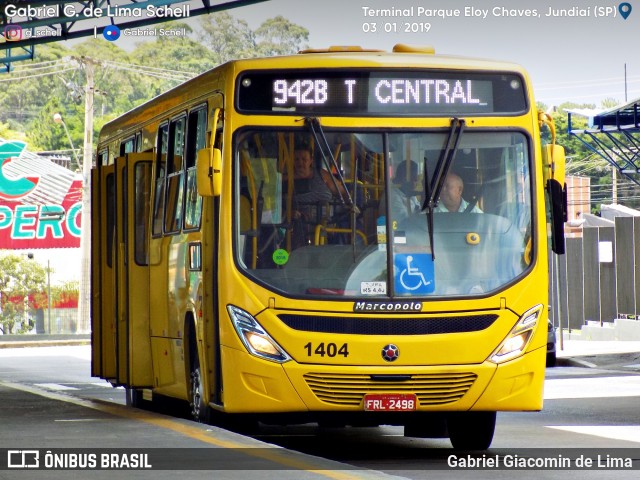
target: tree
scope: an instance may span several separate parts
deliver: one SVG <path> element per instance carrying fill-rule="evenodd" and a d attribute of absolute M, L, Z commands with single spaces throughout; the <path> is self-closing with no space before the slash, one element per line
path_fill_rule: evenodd
<path fill-rule="evenodd" d="M 59 285 L 53 286 L 51 288 L 51 303 L 54 308 L 61 308 L 60 305 L 64 306 L 64 308 L 68 308 L 67 304 L 77 305 L 79 297 L 79 281 L 75 280 L 71 280 Z"/>
<path fill-rule="evenodd" d="M 307 29 L 293 23 L 281 16 L 265 20 L 255 32 L 258 42 L 256 46 L 258 55 L 263 56 L 269 56 L 293 54 L 302 48 L 306 48 L 304 42 L 308 42 L 309 33 Z"/>
<path fill-rule="evenodd" d="M 601 107 L 605 109 L 608 109 L 616 107 L 621 104 L 620 103 L 619 101 L 613 98 L 609 97 L 610 98 L 603 99 L 601 102 Z"/>
<path fill-rule="evenodd" d="M 255 31 L 251 30 L 246 21 L 236 19 L 226 12 L 202 17 L 201 26 L 204 32 L 204 44 L 213 52 L 214 62 L 223 63 L 229 60 L 247 58 L 255 56 L 268 56 L 292 54 L 307 46 L 303 43 L 308 41 L 309 31 L 305 28 L 293 23 L 281 16 L 265 20 Z"/>
<path fill-rule="evenodd" d="M 59 44 L 39 46 L 37 50 L 36 67 L 32 67 L 30 62 L 21 62 L 11 74 L 3 75 L 0 85 L 0 120 L 12 122 L 11 128 L 16 129 L 27 130 L 26 126 L 33 117 L 37 115 L 41 107 L 52 97 L 64 98 L 64 85 L 57 74 L 46 75 L 47 72 L 52 73 L 61 69 L 56 67 L 68 53 L 67 49 Z"/>
<path fill-rule="evenodd" d="M 250 56 L 255 46 L 254 34 L 249 27 L 246 21 L 236 19 L 227 12 L 223 12 L 213 15 L 203 16 L 200 23 L 204 34 L 204 43 L 213 53 L 213 59 L 216 64 L 220 64 L 233 59 L 246 58 Z"/>
<path fill-rule="evenodd" d="M 159 25 L 158 29 L 184 30 L 188 35 L 184 36 L 159 36 L 153 41 L 140 42 L 130 55 L 139 64 L 165 69 L 166 73 L 179 72 L 191 72 L 195 74 L 201 73 L 214 67 L 216 63 L 211 51 L 202 44 L 189 37 L 195 32 L 188 24 L 180 22 L 172 22 Z M 154 96 L 176 85 L 176 81 L 161 79 L 153 79 L 150 78 L 149 84 L 153 87 Z"/>
<path fill-rule="evenodd" d="M 44 292 L 46 283 L 46 268 L 29 257 L 13 254 L 0 256 L 0 330 L 3 334 L 26 333 L 34 327 L 32 316 L 37 305 L 42 303 L 45 298 Z"/>
<path fill-rule="evenodd" d="M 12 129 L 9 122 L 4 123 L 0 120 L 0 139 L 9 140 L 18 140 L 25 141 L 26 137 L 23 132 L 17 131 Z"/>
<path fill-rule="evenodd" d="M 69 150 L 71 147 L 64 128 L 53 121 L 53 115 L 60 112 L 69 129 L 69 124 L 70 116 L 59 100 L 57 96 L 53 96 L 45 105 L 43 105 L 37 115 L 32 120 L 26 135 L 31 149 L 36 150 Z M 78 139 L 77 135 L 72 135 L 74 146 L 82 146 L 82 137 L 80 137 L 80 143 L 76 143 Z"/>

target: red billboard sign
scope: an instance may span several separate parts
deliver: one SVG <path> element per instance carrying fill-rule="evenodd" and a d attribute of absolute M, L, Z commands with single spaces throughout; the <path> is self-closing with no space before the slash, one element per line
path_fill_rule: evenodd
<path fill-rule="evenodd" d="M 81 218 L 82 177 L 50 160 L 27 151 L 25 143 L 20 141 L 4 141 L 0 139 L 0 249 L 78 248 L 80 244 Z"/>

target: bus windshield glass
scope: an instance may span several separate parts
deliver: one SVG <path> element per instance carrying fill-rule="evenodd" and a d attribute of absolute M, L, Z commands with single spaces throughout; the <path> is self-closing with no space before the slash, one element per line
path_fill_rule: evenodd
<path fill-rule="evenodd" d="M 425 194 L 447 146 L 449 133 L 443 130 L 415 130 L 399 132 L 355 131 L 324 129 L 325 148 L 317 144 L 317 138 L 307 130 L 267 129 L 243 129 L 236 136 L 234 157 L 236 161 L 234 201 L 236 206 L 234 244 L 237 264 L 245 274 L 265 287 L 292 297 L 370 297 L 375 298 L 441 296 L 482 296 L 504 288 L 527 271 L 532 262 L 531 140 L 520 130 L 464 131 L 458 140 L 453 159 L 442 181 L 430 221 L 424 207 Z"/>

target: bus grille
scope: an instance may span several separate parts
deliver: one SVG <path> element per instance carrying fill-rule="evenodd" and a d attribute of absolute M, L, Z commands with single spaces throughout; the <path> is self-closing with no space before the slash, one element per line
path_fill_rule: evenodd
<path fill-rule="evenodd" d="M 418 335 L 459 333 L 481 331 L 491 326 L 497 319 L 499 315 L 491 314 L 451 317 L 411 318 L 373 318 L 351 317 L 330 317 L 289 314 L 282 314 L 278 316 L 288 327 L 296 330 L 323 333 L 366 335 Z"/>
<path fill-rule="evenodd" d="M 455 402 L 462 398 L 475 382 L 477 375 L 473 373 L 427 374 L 410 375 L 408 379 L 399 381 L 394 380 L 394 376 L 388 376 L 389 381 L 384 381 L 385 375 L 349 374 L 331 374 L 309 373 L 304 375 L 305 381 L 319 400 L 333 405 L 348 406 L 357 406 L 361 405 L 364 395 L 370 393 L 415 393 L 421 406 L 443 405 Z"/>

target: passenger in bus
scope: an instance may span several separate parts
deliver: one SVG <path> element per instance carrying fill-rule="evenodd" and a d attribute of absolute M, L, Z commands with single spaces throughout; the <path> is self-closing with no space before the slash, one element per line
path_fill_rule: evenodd
<path fill-rule="evenodd" d="M 389 199 L 390 207 L 393 217 L 396 221 L 401 222 L 408 219 L 412 214 L 420 211 L 421 207 L 418 199 L 416 185 L 418 178 L 418 165 L 413 161 L 403 161 L 396 166 L 395 173 L 392 180 L 392 186 Z M 385 202 L 383 197 L 380 202 L 379 215 L 385 215 Z"/>
<path fill-rule="evenodd" d="M 462 196 L 464 185 L 463 181 L 460 176 L 455 173 L 451 172 L 447 175 L 440 196 L 440 200 L 437 206 L 435 207 L 434 212 L 448 212 L 453 213 L 457 212 L 472 213 L 483 213 L 481 209 L 475 205 L 470 206 L 470 205 Z"/>
<path fill-rule="evenodd" d="M 305 147 L 299 147 L 294 152 L 294 190 L 295 200 L 302 203 L 323 202 L 328 202 L 332 200 L 335 187 L 330 177 L 330 173 L 322 169 L 319 170 L 315 168 L 311 152 L 309 148 Z"/>
<path fill-rule="evenodd" d="M 329 203 L 335 198 L 341 197 L 346 198 L 346 192 L 340 182 L 333 178 L 331 173 L 324 169 L 317 169 L 314 164 L 312 154 L 310 148 L 306 146 L 302 146 L 295 149 L 294 154 L 294 208 L 297 210 L 293 213 L 294 218 L 309 217 L 308 212 L 309 206 Z M 309 221 L 313 218 L 305 218 Z"/>
<path fill-rule="evenodd" d="M 310 243 L 316 225 L 321 223 L 326 211 L 326 206 L 333 200 L 334 196 L 338 192 L 329 172 L 323 169 L 316 168 L 310 148 L 304 144 L 294 149 L 293 168 L 294 177 L 293 186 L 293 209 L 291 217 L 294 222 L 292 246 L 296 248 Z M 285 177 L 285 186 L 287 182 Z"/>
<path fill-rule="evenodd" d="M 304 146 L 295 149 L 294 154 L 294 177 L 296 190 L 296 195 L 300 201 L 329 201 L 335 196 L 345 195 L 346 193 L 342 185 L 325 169 L 316 169 L 314 165 L 312 153 L 309 147 Z M 330 195 L 326 194 L 328 188 Z"/>

